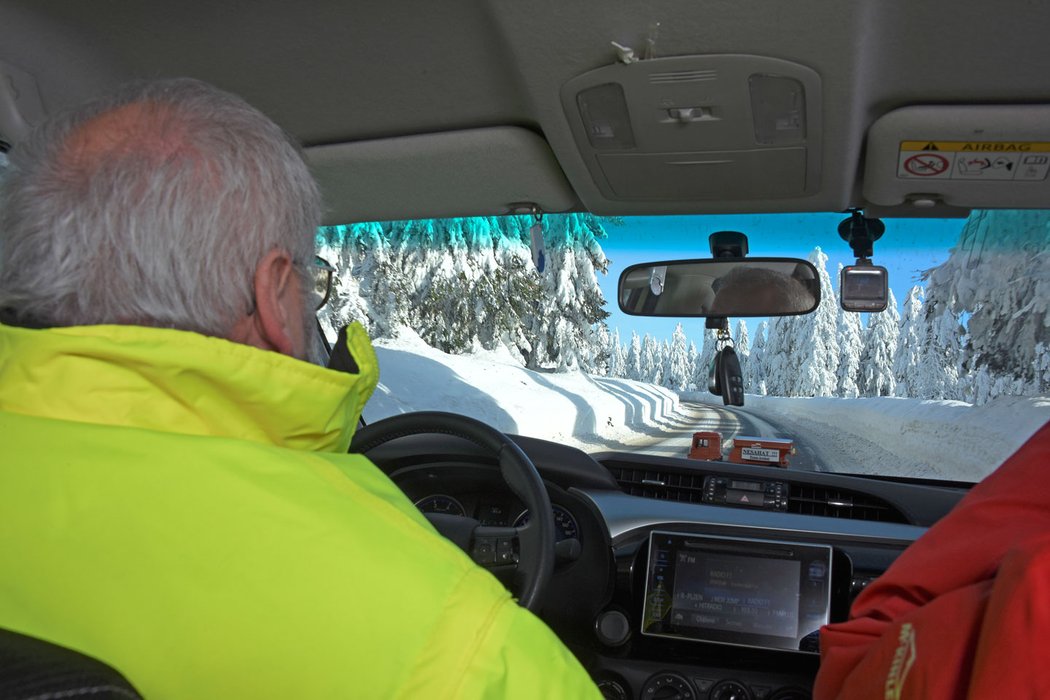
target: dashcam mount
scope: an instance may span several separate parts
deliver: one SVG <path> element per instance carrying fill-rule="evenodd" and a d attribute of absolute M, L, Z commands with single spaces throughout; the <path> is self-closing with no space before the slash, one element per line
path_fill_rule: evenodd
<path fill-rule="evenodd" d="M 851 209 L 849 218 L 842 221 L 837 228 L 839 234 L 850 246 L 856 258 L 861 259 L 873 257 L 873 244 L 885 233 L 885 226 L 881 220 L 873 218 L 864 217 L 860 209 Z"/>

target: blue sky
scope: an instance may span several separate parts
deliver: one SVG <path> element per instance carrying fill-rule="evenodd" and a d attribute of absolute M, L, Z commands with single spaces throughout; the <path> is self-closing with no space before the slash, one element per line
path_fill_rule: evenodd
<path fill-rule="evenodd" d="M 829 257 L 828 270 L 837 289 L 837 264 L 853 264 L 855 259 L 847 243 L 836 232 L 845 214 L 794 214 L 625 217 L 622 225 L 604 224 L 609 238 L 600 242 L 610 262 L 609 275 L 598 277 L 611 314 L 607 321 L 611 331 L 619 327 L 622 343 L 629 341 L 631 330 L 669 339 L 679 319 L 669 318 L 644 318 L 622 314 L 616 304 L 616 286 L 620 272 L 632 264 L 659 260 L 710 257 L 708 236 L 718 230 L 736 230 L 748 235 L 750 256 L 787 256 L 804 258 L 818 245 Z M 944 261 L 959 238 L 966 219 L 885 219 L 886 232 L 874 245 L 873 263 L 887 267 L 893 292 L 900 305 L 909 288 L 918 282 L 921 272 Z M 688 336 L 700 348 L 704 319 L 680 319 Z M 752 331 L 761 319 L 749 319 L 749 327 Z M 736 320 L 730 320 L 735 333 Z"/>

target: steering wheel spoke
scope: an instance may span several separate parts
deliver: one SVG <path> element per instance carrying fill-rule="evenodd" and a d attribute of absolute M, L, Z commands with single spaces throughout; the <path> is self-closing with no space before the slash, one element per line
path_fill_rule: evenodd
<path fill-rule="evenodd" d="M 517 567 L 520 557 L 519 528 L 506 527 L 478 526 L 474 531 L 473 543 L 470 554 L 474 561 L 485 568 L 506 570 Z"/>
<path fill-rule="evenodd" d="M 502 433 L 475 419 L 445 412 L 419 412 L 398 415 L 371 424 L 359 430 L 354 437 L 349 451 L 365 453 L 392 440 L 419 434 L 447 434 L 465 439 L 489 451 L 498 462 L 501 474 L 508 487 L 520 498 L 531 514 L 546 514 L 542 517 L 530 517 L 529 522 L 521 528 L 485 526 L 470 518 L 428 513 L 427 518 L 439 532 L 458 546 L 478 564 L 498 575 L 513 574 L 512 590 L 521 605 L 535 612 L 540 608 L 542 596 L 553 572 L 555 557 L 555 530 L 551 505 L 543 481 L 532 462 L 516 443 Z"/>

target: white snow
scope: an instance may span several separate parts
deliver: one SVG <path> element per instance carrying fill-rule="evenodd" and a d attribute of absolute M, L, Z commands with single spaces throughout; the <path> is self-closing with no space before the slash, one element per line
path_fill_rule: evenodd
<path fill-rule="evenodd" d="M 717 429 L 727 438 L 738 432 L 794 438 L 799 450 L 792 468 L 977 481 L 987 474 L 1050 418 L 1050 255 L 1050 225 L 1044 212 L 976 212 L 946 262 L 922 274 L 922 283 L 908 292 L 902 320 L 892 296 L 886 313 L 870 314 L 864 327 L 858 314 L 842 312 L 826 269 L 827 257 L 818 247 L 810 256 L 819 273 L 823 300 L 813 315 L 764 320 L 749 340 L 743 322 L 737 327 L 737 350 L 742 356 L 747 403 L 743 409 L 728 409 L 705 390 L 718 339 L 707 329 L 699 352 L 679 325 L 669 339 L 606 327 L 606 303 L 597 278 L 610 264 L 599 243 L 607 237 L 601 220 L 586 214 L 544 217 L 547 269 L 541 275 L 530 260 L 531 217 L 479 218 L 361 224 L 324 229 L 318 240 L 339 271 L 323 324 L 328 330 L 356 318 L 376 336 L 382 382 L 365 412 L 367 420 L 411 410 L 448 410 L 476 417 L 503 431 L 545 438 L 591 450 L 620 449 L 684 456 L 692 430 Z"/>
<path fill-rule="evenodd" d="M 638 381 L 593 376 L 580 372 L 551 373 L 528 370 L 508 350 L 479 351 L 466 355 L 449 355 L 430 347 L 408 329 L 401 329 L 398 338 L 376 341 L 381 373 L 380 386 L 366 407 L 365 418 L 370 422 L 389 415 L 416 410 L 444 410 L 472 416 L 502 431 L 547 439 L 593 451 L 608 449 L 632 450 L 698 429 L 698 408 L 681 401 L 678 392 Z M 748 394 L 745 408 L 735 410 L 778 426 L 780 437 L 792 437 L 808 446 L 820 470 L 976 481 L 989 473 L 1050 418 L 1050 397 L 999 397 L 979 407 L 957 401 L 934 401 L 889 397 L 852 399 L 768 397 Z M 704 392 L 683 394 L 681 399 L 704 402 L 707 410 L 721 409 L 720 399 Z"/>
<path fill-rule="evenodd" d="M 386 416 L 417 410 L 449 411 L 477 418 L 504 432 L 535 436 L 594 451 L 610 446 L 621 447 L 648 440 L 682 417 L 677 393 L 666 388 L 629 380 L 593 376 L 580 372 L 543 372 L 527 369 L 506 350 L 479 350 L 467 355 L 449 355 L 428 346 L 410 330 L 402 328 L 397 339 L 379 339 L 375 343 L 380 369 L 380 384 L 364 411 L 368 423 Z"/>
<path fill-rule="evenodd" d="M 779 424 L 813 447 L 824 470 L 971 481 L 977 481 L 988 474 L 1018 448 L 1039 428 L 1050 420 L 1050 397 L 1001 397 L 979 406 L 957 401 L 884 397 L 853 399 L 829 398 L 793 398 L 747 395 L 745 408 L 754 414 Z"/>

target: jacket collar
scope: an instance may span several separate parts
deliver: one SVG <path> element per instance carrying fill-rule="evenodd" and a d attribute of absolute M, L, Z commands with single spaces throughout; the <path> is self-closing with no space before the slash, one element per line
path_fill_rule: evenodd
<path fill-rule="evenodd" d="M 356 374 L 333 371 L 275 353 L 190 332 L 132 326 L 84 326 L 36 330 L 0 325 L 0 410 L 63 420 L 122 426 L 195 435 L 231 437 L 302 450 L 346 452 L 363 407 L 378 382 L 378 364 L 364 329 L 356 322 L 348 328 L 348 344 L 359 370 Z"/>

